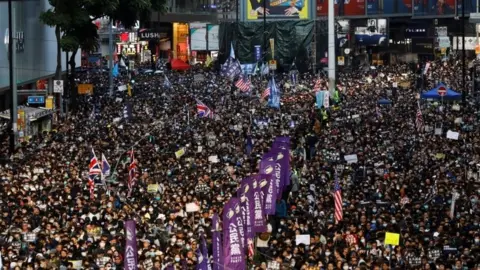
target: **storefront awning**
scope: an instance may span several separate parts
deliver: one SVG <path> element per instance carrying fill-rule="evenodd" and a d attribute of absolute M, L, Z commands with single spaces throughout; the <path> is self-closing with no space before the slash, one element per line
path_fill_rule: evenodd
<path fill-rule="evenodd" d="M 17 112 L 18 111 L 22 110 L 25 112 L 25 116 L 26 118 L 27 116 L 30 121 L 35 121 L 40 118 L 43 117 L 50 115 L 54 112 L 53 111 L 48 109 L 43 108 L 39 108 L 24 106 L 18 106 Z M 0 112 L 0 118 L 9 120 L 10 118 L 10 110 L 5 110 L 7 111 Z"/>

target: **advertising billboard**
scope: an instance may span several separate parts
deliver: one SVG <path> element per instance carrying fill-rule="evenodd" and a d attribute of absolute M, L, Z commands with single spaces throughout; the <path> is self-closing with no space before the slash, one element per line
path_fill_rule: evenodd
<path fill-rule="evenodd" d="M 379 14 L 384 15 L 400 15 L 404 14 L 407 15 L 411 15 L 412 11 L 412 0 L 367 0 L 367 15 L 375 15 Z"/>
<path fill-rule="evenodd" d="M 434 48 L 434 38 L 413 38 L 412 41 L 412 51 L 413 53 L 424 54 L 433 54 Z"/>
<path fill-rule="evenodd" d="M 360 16 L 365 15 L 365 2 L 370 0 L 335 0 L 335 16 Z M 328 4 L 329 0 L 317 0 L 317 16 L 328 16 Z"/>
<path fill-rule="evenodd" d="M 190 48 L 192 51 L 207 50 L 207 24 L 205 23 L 190 23 L 189 28 L 190 26 Z"/>
<path fill-rule="evenodd" d="M 414 1 L 413 16 L 446 16 L 451 15 L 451 16 L 455 15 L 455 10 L 456 0 L 423 0 L 421 1 Z"/>
<path fill-rule="evenodd" d="M 219 25 L 209 24 L 207 26 L 207 40 L 208 44 L 207 45 L 207 49 L 211 51 L 218 51 L 219 49 Z"/>
<path fill-rule="evenodd" d="M 465 2 L 465 13 L 474 13 L 476 12 L 477 0 L 457 0 L 457 13 L 461 15 L 463 2 Z"/>
<path fill-rule="evenodd" d="M 356 44 L 364 46 L 384 46 L 388 45 L 387 23 L 387 19 L 368 19 L 366 27 L 356 27 L 355 32 L 355 38 Z"/>
<path fill-rule="evenodd" d="M 310 0 L 266 0 L 266 16 L 268 20 L 277 19 L 309 19 Z M 263 0 L 242 0 L 246 2 L 246 10 L 247 20 L 254 20 L 263 19 Z"/>

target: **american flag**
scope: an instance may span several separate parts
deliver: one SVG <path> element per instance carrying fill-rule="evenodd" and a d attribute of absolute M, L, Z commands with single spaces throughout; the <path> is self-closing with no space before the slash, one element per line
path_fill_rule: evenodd
<path fill-rule="evenodd" d="M 198 99 L 196 100 L 197 104 L 197 108 L 198 116 L 201 118 L 214 118 L 214 113 L 209 107 L 199 100 Z"/>
<path fill-rule="evenodd" d="M 90 197 L 93 198 L 94 196 L 94 189 L 95 183 L 94 181 L 96 177 L 101 175 L 102 172 L 100 164 L 96 156 L 93 147 L 92 150 L 91 156 L 92 154 L 92 156 L 90 160 L 89 167 L 88 185 L 90 193 Z"/>
<path fill-rule="evenodd" d="M 335 172 L 334 189 L 334 194 L 335 214 L 335 219 L 337 223 L 341 221 L 343 218 L 343 203 L 341 191 L 341 187 L 340 186 L 338 177 L 337 172 Z"/>
<path fill-rule="evenodd" d="M 321 80 L 319 79 L 317 79 L 315 83 L 315 84 L 313 89 L 315 93 L 316 92 L 320 91 L 321 85 Z"/>
<path fill-rule="evenodd" d="M 418 132 L 422 132 L 424 127 L 423 116 L 419 105 L 416 115 L 416 128 Z"/>
<path fill-rule="evenodd" d="M 271 88 L 268 86 L 263 92 L 261 96 L 261 100 L 263 100 L 269 96 L 270 96 L 271 92 Z"/>
<path fill-rule="evenodd" d="M 137 165 L 136 161 L 134 157 L 134 152 L 133 147 L 130 153 L 130 161 L 129 170 L 128 189 L 128 197 L 130 197 L 132 191 L 134 186 L 137 179 L 136 178 Z"/>
<path fill-rule="evenodd" d="M 235 84 L 235 86 L 241 90 L 243 92 L 248 92 L 250 90 L 251 84 L 250 79 L 243 76 L 239 78 Z"/>

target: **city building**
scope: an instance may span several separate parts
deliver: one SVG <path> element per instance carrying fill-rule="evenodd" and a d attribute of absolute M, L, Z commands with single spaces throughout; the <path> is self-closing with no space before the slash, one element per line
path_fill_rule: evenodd
<path fill-rule="evenodd" d="M 49 84 L 44 81 L 53 78 L 57 64 L 56 54 L 57 50 L 57 46 L 54 29 L 42 24 L 39 19 L 41 12 L 50 9 L 48 0 L 31 0 L 27 1 L 13 1 L 13 14 L 16 43 L 14 50 L 16 57 L 16 78 L 18 85 L 18 89 L 23 89 L 34 90 L 40 88 L 44 88 Z M 8 7 L 8 1 L 4 0 L 0 0 L 0 32 L 3 36 L 0 46 L 0 110 L 7 109 L 10 103 L 9 86 L 8 28 L 9 24 Z M 65 53 L 62 53 L 62 70 L 66 70 L 65 63 Z M 19 103 L 27 97 L 19 95 Z M 80 65 L 80 53 L 76 62 Z"/>

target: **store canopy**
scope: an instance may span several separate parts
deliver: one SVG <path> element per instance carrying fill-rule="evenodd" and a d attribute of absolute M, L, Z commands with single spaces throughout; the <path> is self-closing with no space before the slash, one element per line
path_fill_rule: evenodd
<path fill-rule="evenodd" d="M 170 62 L 172 70 L 186 70 L 190 68 L 190 65 L 186 63 L 179 59 L 174 59 Z"/>
<path fill-rule="evenodd" d="M 454 91 L 450 88 L 447 88 L 444 84 L 440 84 L 438 85 L 432 89 L 424 93 L 422 93 L 421 98 L 424 99 L 441 99 L 442 97 L 438 93 L 438 89 L 441 87 L 446 88 L 446 94 L 443 96 L 443 99 L 450 100 L 457 100 L 461 99 L 462 95 L 461 94 Z"/>

